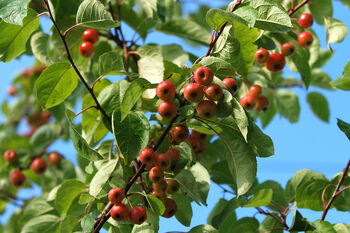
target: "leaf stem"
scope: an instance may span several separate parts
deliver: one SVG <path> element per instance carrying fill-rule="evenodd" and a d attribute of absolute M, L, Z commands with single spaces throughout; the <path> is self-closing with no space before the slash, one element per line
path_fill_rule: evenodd
<path fill-rule="evenodd" d="M 288 16 L 291 16 L 301 8 L 308 3 L 309 3 L 309 0 L 305 0 L 299 4 L 295 7 L 294 8 L 294 4 L 292 5 L 291 9 L 288 14 L 290 15 Z M 292 2 L 293 4 L 294 2 L 294 1 Z"/>

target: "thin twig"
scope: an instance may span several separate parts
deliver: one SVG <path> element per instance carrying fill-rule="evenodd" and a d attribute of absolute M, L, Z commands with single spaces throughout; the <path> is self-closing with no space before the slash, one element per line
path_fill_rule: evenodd
<path fill-rule="evenodd" d="M 84 109 L 75 115 L 74 118 L 78 116 L 87 110 L 93 108 L 98 109 L 97 106 L 91 106 L 84 108 Z"/>
<path fill-rule="evenodd" d="M 294 8 L 295 7 L 291 8 L 291 10 L 289 12 L 289 16 L 291 16 L 301 8 L 309 2 L 309 0 L 305 0 L 299 4 Z"/>

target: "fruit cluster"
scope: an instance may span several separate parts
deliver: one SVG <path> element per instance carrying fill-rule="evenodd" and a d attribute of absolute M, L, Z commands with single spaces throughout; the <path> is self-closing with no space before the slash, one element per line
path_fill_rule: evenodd
<path fill-rule="evenodd" d="M 80 46 L 79 48 L 80 54 L 84 57 L 88 58 L 92 56 L 94 54 L 95 50 L 94 44 L 99 41 L 99 34 L 96 30 L 92 29 L 87 29 L 83 32 L 82 36 L 83 42 Z"/>
<path fill-rule="evenodd" d="M 264 111 L 266 111 L 269 107 L 270 104 L 268 99 L 267 97 L 262 95 L 262 87 L 259 85 L 253 85 L 249 88 L 249 92 L 240 99 L 240 103 L 246 110 L 250 110 L 254 109 L 259 112 Z"/>

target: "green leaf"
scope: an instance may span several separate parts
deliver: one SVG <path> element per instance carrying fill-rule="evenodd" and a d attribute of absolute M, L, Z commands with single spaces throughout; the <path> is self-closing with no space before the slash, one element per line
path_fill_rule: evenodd
<path fill-rule="evenodd" d="M 332 43 L 338 43 L 342 42 L 347 35 L 348 34 L 348 30 L 345 24 L 342 22 L 338 20 L 331 17 L 325 17 L 325 24 L 327 36 L 327 42 L 328 46 Z"/>
<path fill-rule="evenodd" d="M 38 99 L 41 105 L 46 108 L 50 108 L 58 105 L 64 101 L 75 89 L 78 83 L 78 76 L 74 69 L 70 64 L 66 63 L 55 63 L 48 67 L 42 72 L 40 76 L 37 80 L 35 84 L 36 91 Z"/>
<path fill-rule="evenodd" d="M 217 228 L 216 230 L 213 226 L 209 225 L 200 225 L 198 226 L 193 228 L 187 233 L 218 233 Z"/>
<path fill-rule="evenodd" d="M 40 153 L 44 151 L 49 145 L 59 138 L 61 134 L 64 129 L 58 124 L 54 123 L 50 123 L 42 126 L 37 129 L 30 139 L 30 142 L 35 152 Z"/>
<path fill-rule="evenodd" d="M 69 122 L 70 128 L 69 127 L 70 136 L 72 140 L 73 144 L 79 155 L 91 161 L 94 161 L 102 159 L 102 156 L 97 152 L 90 147 L 85 140 L 74 127 L 72 121 L 75 115 L 74 113 L 68 110 L 66 112 L 66 116 Z"/>
<path fill-rule="evenodd" d="M 176 193 L 177 194 L 173 194 L 172 197 L 175 201 L 177 204 L 177 211 L 175 216 L 178 221 L 185 226 L 190 226 L 193 213 L 191 205 L 191 199 L 189 198 L 185 195 Z"/>
<path fill-rule="evenodd" d="M 268 157 L 274 155 L 274 145 L 272 140 L 268 135 L 264 134 L 258 126 L 252 121 L 249 123 L 248 138 L 248 143 L 253 149 L 257 154 L 260 157 Z"/>
<path fill-rule="evenodd" d="M 317 92 L 312 92 L 308 94 L 307 99 L 308 104 L 312 111 L 317 117 L 323 121 L 328 122 L 329 122 L 329 115 L 330 115 L 328 103 L 327 99 L 321 94 Z"/>
<path fill-rule="evenodd" d="M 1 150 L 4 151 L 10 149 L 16 148 L 17 149 L 30 149 L 31 147 L 29 140 L 27 137 L 16 135 L 9 135 L 0 140 L 0 142 Z"/>
<path fill-rule="evenodd" d="M 96 198 L 102 190 L 110 178 L 111 175 L 115 169 L 117 165 L 118 161 L 118 159 L 114 159 L 112 160 L 106 161 L 97 172 L 92 179 L 89 188 L 89 194 L 94 197 Z"/>
<path fill-rule="evenodd" d="M 57 191 L 55 202 L 56 209 L 58 212 L 62 217 L 66 216 L 67 212 L 69 209 L 74 199 L 86 188 L 85 184 L 80 181 L 75 179 L 70 179 L 72 180 L 65 180 L 60 186 Z"/>
<path fill-rule="evenodd" d="M 274 233 L 283 233 L 283 226 L 280 222 L 276 221 L 276 219 L 271 216 L 266 216 L 266 217 L 259 227 L 259 232 Z M 278 214 L 272 214 L 276 217 L 278 218 L 280 217 L 276 215 Z M 276 230 L 273 230 L 274 229 Z"/>
<path fill-rule="evenodd" d="M 0 61 L 9 62 L 13 59 L 21 54 L 26 51 L 26 47 L 27 41 L 32 33 L 39 27 L 40 18 L 36 16 L 36 12 L 30 9 L 27 16 L 23 20 L 23 26 L 9 24 L 4 21 L 0 21 L 0 34 L 7 36 L 2 36 L 0 40 Z M 10 9 L 13 10 L 13 8 Z"/>
<path fill-rule="evenodd" d="M 79 7 L 76 16 L 76 23 L 79 24 L 83 24 L 83 26 L 91 28 L 105 29 L 114 28 L 112 27 L 117 27 L 121 24 L 118 21 L 114 21 L 111 15 L 105 8 L 105 7 L 103 3 L 97 0 L 84 0 Z"/>
<path fill-rule="evenodd" d="M 149 194 L 147 194 L 146 197 L 151 209 L 153 210 L 156 215 L 160 216 L 164 213 L 165 209 L 164 203 L 159 199 L 158 198 L 153 196 Z"/>
<path fill-rule="evenodd" d="M 350 233 L 350 224 L 345 224 L 339 223 L 337 224 L 336 224 L 333 226 L 337 233 Z"/>
<path fill-rule="evenodd" d="M 81 221 L 81 226 L 85 233 L 86 232 L 92 232 L 94 228 L 94 223 L 95 217 L 97 217 L 99 213 L 98 210 L 94 210 L 94 211 L 84 216 Z"/>
<path fill-rule="evenodd" d="M 238 127 L 242 135 L 247 142 L 248 140 L 248 131 L 249 121 L 246 113 L 241 104 L 234 98 L 231 101 L 231 102 L 233 106 L 233 116 Z"/>
<path fill-rule="evenodd" d="M 147 80 L 142 78 L 137 78 L 139 79 L 134 80 L 128 88 L 125 93 L 123 98 L 121 102 L 121 112 L 122 116 L 121 120 L 123 121 L 128 114 L 132 109 L 139 99 L 141 98 L 143 91 L 147 89 L 146 85 L 151 83 Z"/>
<path fill-rule="evenodd" d="M 237 75 L 236 70 L 232 67 L 230 63 L 220 58 L 216 57 L 205 57 L 205 58 L 201 60 L 200 64 L 203 66 L 207 66 L 207 67 L 211 68 L 216 75 L 229 76 L 235 76 Z"/>
<path fill-rule="evenodd" d="M 298 97 L 295 93 L 289 90 L 281 90 L 276 93 L 276 104 L 277 110 L 281 115 L 285 117 L 292 123 L 298 122 L 299 118 L 300 111 L 300 107 Z"/>
<path fill-rule="evenodd" d="M 339 119 L 337 119 L 337 124 L 340 130 L 344 132 L 344 133 L 348 138 L 350 141 L 350 124 L 347 123 Z"/>
<path fill-rule="evenodd" d="M 346 90 L 350 90 L 350 62 L 348 62 L 344 69 L 342 77 L 339 78 L 333 81 L 332 84 L 338 89 Z"/>
<path fill-rule="evenodd" d="M 0 18 L 5 22 L 11 24 L 16 24 L 22 26 L 22 22 L 24 18 L 27 14 L 27 6 L 30 1 L 31 0 L 2 0 L 0 3 Z"/>
<path fill-rule="evenodd" d="M 27 222 L 26 222 L 21 231 L 21 233 L 28 233 L 47 232 L 56 232 L 59 223 L 59 219 L 60 220 L 58 216 L 48 214 L 46 215 L 42 215 L 31 219 Z"/>
<path fill-rule="evenodd" d="M 232 228 L 231 232 L 234 233 L 241 233 L 245 232 L 254 233 L 258 233 L 259 223 L 255 218 L 253 218 L 245 217 L 236 222 L 234 226 L 232 226 Z"/>
<path fill-rule="evenodd" d="M 314 3 L 315 4 L 308 4 L 308 6 L 316 22 L 320 25 L 324 25 L 324 20 L 326 16 L 331 17 L 333 14 L 333 1 L 331 0 L 315 0 Z"/>
<path fill-rule="evenodd" d="M 271 203 L 269 206 L 266 206 L 272 210 L 276 210 L 276 206 L 281 209 L 283 209 L 285 206 L 287 202 L 287 200 L 286 195 L 284 190 L 280 184 L 274 181 L 270 180 L 268 180 L 263 183 L 259 184 L 257 188 L 256 187 L 257 190 L 266 189 L 272 189 L 273 193 Z"/>
<path fill-rule="evenodd" d="M 287 58 L 287 61 L 292 60 L 297 70 L 300 74 L 304 83 L 306 88 L 308 89 L 310 82 L 311 78 L 311 70 L 308 62 L 307 61 L 307 60 L 309 57 L 308 51 L 297 46 L 295 46 L 296 48 L 295 53 L 289 58 Z"/>
<path fill-rule="evenodd" d="M 119 149 L 125 159 L 127 164 L 129 164 L 135 158 L 139 155 L 140 151 L 146 147 L 148 143 L 149 139 L 149 123 L 144 121 L 134 112 L 130 112 L 125 119 L 121 122 L 121 113 L 119 109 L 113 112 L 112 121 L 113 133 Z"/>
<path fill-rule="evenodd" d="M 122 56 L 119 54 L 113 51 L 102 54 L 99 58 L 99 62 L 98 60 L 99 68 L 99 74 L 104 76 L 109 75 L 126 75 L 128 74 L 125 70 L 124 62 Z"/>
<path fill-rule="evenodd" d="M 53 210 L 54 208 L 44 200 L 41 198 L 37 198 L 32 200 L 26 205 L 26 206 L 23 212 L 20 220 L 22 221 L 20 222 L 26 222 L 33 218 L 44 214 L 49 212 Z"/>
<path fill-rule="evenodd" d="M 329 90 L 333 90 L 337 89 L 332 85 L 332 80 L 327 73 L 326 73 L 319 69 L 312 69 L 312 71 L 310 85 L 325 89 Z"/>
<path fill-rule="evenodd" d="M 333 228 L 332 224 L 326 221 L 318 220 L 310 224 L 316 228 L 317 229 L 310 231 L 305 232 L 308 233 L 315 233 L 313 232 L 322 233 L 337 233 L 335 229 Z"/>
<path fill-rule="evenodd" d="M 197 163 L 190 168 L 190 170 L 192 173 L 195 179 L 197 184 L 198 192 L 201 198 L 203 204 L 207 205 L 207 203 L 206 202 L 210 186 L 210 177 L 207 169 L 197 162 Z"/>
<path fill-rule="evenodd" d="M 295 208 L 293 217 L 293 221 L 291 225 L 288 230 L 289 231 L 306 231 L 313 230 L 314 228 L 314 227 L 310 225 L 310 224 L 305 217 L 304 219 L 303 217 L 297 209 Z"/>
<path fill-rule="evenodd" d="M 32 35 L 30 43 L 32 51 L 36 59 L 37 59 L 42 63 L 47 66 L 51 65 L 53 62 L 53 60 L 51 58 L 51 53 L 49 41 L 50 40 L 50 36 L 47 34 L 43 32 L 38 32 Z"/>
<path fill-rule="evenodd" d="M 199 205 L 200 205 L 201 199 L 201 198 L 198 192 L 198 187 L 195 179 L 193 175 L 190 171 L 183 169 L 182 171 L 177 174 L 176 178 L 180 185 L 180 187 L 183 193 L 187 195 Z"/>
<path fill-rule="evenodd" d="M 248 200 L 248 202 L 242 207 L 257 207 L 269 205 L 271 202 L 273 194 L 273 190 L 271 189 L 262 189 L 255 193 L 253 197 Z"/>
<path fill-rule="evenodd" d="M 235 210 L 241 205 L 242 200 L 234 198 L 229 201 L 223 200 L 225 199 L 220 199 L 208 218 L 208 223 L 212 225 L 219 230 L 220 233 L 228 233 L 232 232 L 232 226 L 236 225 L 237 219 Z"/>

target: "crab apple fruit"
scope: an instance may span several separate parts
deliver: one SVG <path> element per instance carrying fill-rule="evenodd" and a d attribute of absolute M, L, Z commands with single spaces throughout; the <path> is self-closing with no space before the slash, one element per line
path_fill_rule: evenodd
<path fill-rule="evenodd" d="M 252 85 L 249 89 L 249 94 L 253 95 L 253 96 L 257 97 L 261 96 L 262 92 L 262 89 L 260 85 Z"/>
<path fill-rule="evenodd" d="M 210 68 L 204 66 L 197 68 L 194 75 L 194 79 L 196 83 L 206 86 L 212 83 L 214 77 L 214 73 L 213 72 Z"/>
<path fill-rule="evenodd" d="M 173 102 L 165 101 L 163 102 L 161 102 L 158 107 L 158 112 L 163 118 L 170 119 L 175 117 L 177 113 L 178 108 L 177 107 Z"/>
<path fill-rule="evenodd" d="M 80 54 L 84 57 L 88 58 L 92 56 L 93 55 L 95 51 L 95 47 L 94 47 L 93 43 L 86 41 L 81 44 L 79 48 Z"/>
<path fill-rule="evenodd" d="M 167 186 L 166 191 L 166 193 L 171 194 L 176 193 L 179 189 L 179 184 L 177 180 L 171 178 L 167 178 L 169 179 L 166 179 Z"/>
<path fill-rule="evenodd" d="M 12 96 L 16 95 L 17 91 L 16 87 L 12 85 L 10 85 L 7 90 L 7 93 L 11 96 Z"/>
<path fill-rule="evenodd" d="M 202 86 L 197 83 L 188 83 L 184 89 L 184 96 L 186 100 L 192 103 L 196 103 L 200 102 L 203 98 L 204 96 L 204 92 Z"/>
<path fill-rule="evenodd" d="M 155 159 L 155 154 L 154 150 L 149 148 L 146 148 L 142 150 L 139 155 L 139 160 L 140 158 L 141 163 L 146 165 L 146 168 L 152 168 L 148 166 L 152 166 L 153 167 Z"/>
<path fill-rule="evenodd" d="M 256 104 L 256 97 L 250 94 L 248 94 L 244 96 L 240 99 L 240 103 L 244 109 L 245 108 L 246 110 L 250 110 L 254 108 Z"/>
<path fill-rule="evenodd" d="M 17 153 L 13 150 L 8 150 L 4 152 L 4 159 L 11 163 L 15 162 L 17 159 Z"/>
<path fill-rule="evenodd" d="M 257 97 L 256 100 L 255 110 L 258 111 L 266 111 L 269 107 L 270 103 L 267 97 L 265 96 L 259 96 L 261 97 Z"/>
<path fill-rule="evenodd" d="M 149 177 L 150 181 L 154 183 L 161 182 L 164 178 L 164 173 L 162 169 L 158 167 L 154 167 L 150 169 L 149 173 Z"/>
<path fill-rule="evenodd" d="M 214 117 L 216 114 L 217 108 L 215 102 L 211 100 L 203 100 L 197 104 L 196 109 L 197 112 L 200 117 L 208 119 Z"/>
<path fill-rule="evenodd" d="M 223 95 L 223 91 L 221 87 L 217 84 L 212 84 L 206 87 L 204 93 L 205 91 L 205 96 L 209 99 L 213 101 L 216 101 L 220 99 Z"/>
<path fill-rule="evenodd" d="M 290 56 L 294 54 L 295 50 L 295 46 L 292 44 L 288 42 L 286 43 L 284 43 L 281 47 L 281 53 L 285 56 Z"/>
<path fill-rule="evenodd" d="M 163 81 L 159 83 L 156 88 L 156 95 L 161 99 L 165 101 L 168 101 L 172 100 L 175 96 L 175 94 L 176 90 L 174 84 L 169 81 Z"/>
<path fill-rule="evenodd" d="M 262 48 L 261 48 L 257 50 L 254 57 L 256 62 L 262 64 L 268 61 L 269 57 L 270 56 L 268 51 L 266 49 Z"/>
<path fill-rule="evenodd" d="M 177 205 L 175 201 L 173 199 L 167 198 L 165 202 L 165 210 L 162 216 L 162 217 L 169 218 L 170 218 L 176 214 L 177 210 Z"/>
<path fill-rule="evenodd" d="M 298 35 L 298 45 L 303 48 L 307 48 L 311 46 L 313 42 L 313 37 L 311 33 L 307 32 L 303 32 Z"/>
<path fill-rule="evenodd" d="M 137 224 L 141 224 L 147 219 L 147 215 L 146 210 L 142 207 L 133 207 L 129 213 L 129 219 L 132 223 Z"/>
<path fill-rule="evenodd" d="M 166 153 L 169 157 L 171 161 L 171 163 L 174 163 L 180 160 L 181 157 L 180 152 L 177 148 L 169 148 L 166 152 Z"/>
<path fill-rule="evenodd" d="M 88 42 L 92 42 L 90 43 L 95 44 L 99 39 L 99 34 L 96 30 L 92 29 L 87 29 L 83 32 L 82 37 L 83 41 Z"/>
<path fill-rule="evenodd" d="M 166 194 L 164 192 L 160 192 L 155 190 L 153 190 L 150 194 L 155 197 L 159 199 L 163 202 L 167 201 L 166 200 Z"/>
<path fill-rule="evenodd" d="M 300 27 L 305 28 L 310 28 L 313 24 L 314 20 L 312 14 L 308 13 L 305 13 L 301 14 L 298 20 Z"/>
<path fill-rule="evenodd" d="M 46 161 L 44 159 L 40 158 L 36 158 L 32 161 L 31 166 L 31 168 L 33 172 L 37 174 L 41 174 L 45 172 L 47 167 Z"/>
<path fill-rule="evenodd" d="M 192 130 L 191 136 L 190 137 L 198 138 L 203 141 L 207 138 L 207 135 L 203 133 L 201 133 L 195 130 Z"/>
<path fill-rule="evenodd" d="M 226 87 L 228 90 L 229 91 L 233 94 L 235 94 L 238 88 L 238 86 L 236 80 L 232 78 L 227 78 L 223 79 L 223 82 Z"/>
<path fill-rule="evenodd" d="M 194 151 L 198 150 L 200 146 L 200 139 L 195 137 L 190 136 L 188 139 L 188 140 L 192 147 Z"/>
<path fill-rule="evenodd" d="M 188 138 L 189 134 L 189 131 L 187 127 L 183 125 L 175 125 L 171 131 L 171 134 L 172 138 L 176 143 L 180 143 L 184 141 Z"/>
<path fill-rule="evenodd" d="M 155 156 L 155 160 L 156 166 L 162 169 L 163 170 L 167 170 L 169 169 L 171 165 L 171 161 L 169 156 L 165 153 L 161 153 L 163 154 L 156 154 Z"/>
<path fill-rule="evenodd" d="M 30 77 L 34 74 L 34 70 L 32 68 L 28 68 L 26 69 L 22 72 L 22 76 L 25 78 L 29 78 Z"/>
<path fill-rule="evenodd" d="M 10 180 L 12 184 L 16 187 L 18 187 L 22 186 L 25 182 L 26 178 L 23 173 L 19 170 L 17 170 L 13 172 L 10 175 Z"/>
<path fill-rule="evenodd" d="M 152 186 L 153 190 L 160 192 L 165 192 L 166 188 L 167 190 L 167 185 L 168 185 L 166 181 L 164 180 L 161 181 L 157 183 L 154 183 Z"/>
<path fill-rule="evenodd" d="M 112 218 L 117 221 L 122 221 L 128 217 L 129 215 L 129 210 L 127 206 L 119 203 L 120 204 L 116 204 L 111 208 L 111 212 L 110 213 Z"/>
<path fill-rule="evenodd" d="M 270 71 L 273 72 L 277 72 L 283 70 L 284 67 L 286 63 L 285 61 L 285 57 L 282 54 L 276 53 L 272 54 L 271 54 L 268 60 L 265 64 L 266 68 Z"/>
<path fill-rule="evenodd" d="M 114 204 L 118 204 L 122 202 L 125 197 L 124 191 L 122 189 L 118 188 L 113 188 L 109 191 L 108 196 L 109 201 L 113 203 Z"/>
<path fill-rule="evenodd" d="M 60 153 L 56 152 L 51 152 L 49 155 L 48 159 L 49 163 L 55 165 L 59 165 L 62 159 L 62 155 Z"/>

